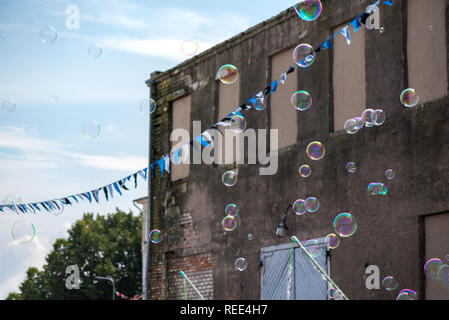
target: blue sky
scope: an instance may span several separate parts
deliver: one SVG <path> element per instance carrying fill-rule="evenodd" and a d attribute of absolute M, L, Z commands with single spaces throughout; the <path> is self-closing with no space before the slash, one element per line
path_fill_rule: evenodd
<path fill-rule="evenodd" d="M 148 154 L 148 117 L 139 112 L 139 102 L 149 94 L 144 82 L 154 70 L 164 71 L 189 58 L 181 49 L 184 39 L 198 43 L 199 53 L 286 9 L 293 4 L 293 0 L 263 1 L 207 1 L 203 0 L 181 1 L 75 0 L 0 0 L 0 102 L 10 99 L 16 100 L 16 111 L 9 113 L 0 111 L 0 200 L 12 193 L 19 195 L 24 203 L 49 200 L 94 189 L 115 181 L 145 167 Z M 146 184 L 140 179 L 140 186 L 119 198 L 93 205 L 83 204 L 66 208 L 61 216 L 42 213 L 28 215 L 0 214 L 0 299 L 5 298 L 10 291 L 17 290 L 29 266 L 41 267 L 55 239 L 66 235 L 66 229 L 85 212 L 105 214 L 116 207 L 137 212 L 131 201 L 146 195 Z M 15 243 L 10 235 L 13 222 L 26 218 L 36 226 L 36 236 L 30 244 Z M 65 9 L 69 5 L 77 5 L 80 11 L 80 30 L 67 30 Z M 82 124 L 93 119 L 100 124 L 101 132 L 97 139 L 88 139 L 81 134 Z M 38 34 L 43 26 L 53 26 L 59 35 L 53 44 L 42 44 Z M 102 55 L 95 59 L 88 58 L 88 47 L 97 42 L 102 48 Z M 55 92 L 59 96 L 55 102 L 51 98 Z"/>

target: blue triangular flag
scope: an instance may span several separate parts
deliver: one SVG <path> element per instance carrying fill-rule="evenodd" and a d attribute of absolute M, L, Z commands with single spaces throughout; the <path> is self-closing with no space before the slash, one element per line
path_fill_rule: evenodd
<path fill-rule="evenodd" d="M 147 169 L 149 168 L 145 168 L 145 169 L 138 171 L 138 173 L 142 178 L 142 179 L 146 180 L 147 178 Z"/>
<path fill-rule="evenodd" d="M 90 192 L 85 192 L 87 193 L 82 193 L 82 197 L 83 196 L 87 199 L 88 199 L 91 204 L 91 202 L 92 198 Z"/>
<path fill-rule="evenodd" d="M 32 203 L 31 205 L 39 211 L 40 211 L 40 209 L 36 203 Z"/>
<path fill-rule="evenodd" d="M 323 44 L 320 46 L 325 50 L 332 48 L 332 42 L 330 38 L 329 40 L 328 40 Z"/>
<path fill-rule="evenodd" d="M 177 165 L 179 162 L 179 158 L 181 153 L 181 149 L 177 149 L 174 153 L 173 159 L 175 164 Z"/>
<path fill-rule="evenodd" d="M 165 156 L 164 159 L 165 169 L 169 174 L 170 172 L 170 158 L 169 156 Z"/>
<path fill-rule="evenodd" d="M 154 177 L 155 175 L 155 167 L 154 169 L 155 163 L 154 163 L 150 165 L 151 171 L 151 177 Z"/>
<path fill-rule="evenodd" d="M 383 3 L 390 6 L 392 6 L 393 5 L 392 0 L 387 0 Z"/>
<path fill-rule="evenodd" d="M 161 159 L 157 161 L 158 166 L 159 166 L 161 178 L 163 176 L 164 166 L 164 159 Z"/>
<path fill-rule="evenodd" d="M 119 187 L 117 182 L 114 182 L 113 185 L 117 192 L 122 196 L 122 193 Z"/>
<path fill-rule="evenodd" d="M 92 190 L 91 192 L 96 202 L 98 203 L 99 201 L 98 195 L 99 191 L 97 190 Z"/>
<path fill-rule="evenodd" d="M 354 28 L 354 33 L 356 33 L 362 25 L 360 21 L 359 20 L 359 16 L 357 17 L 350 23 Z"/>
<path fill-rule="evenodd" d="M 344 28 L 340 30 L 340 32 L 345 38 L 348 46 L 349 45 L 351 44 L 351 39 L 349 31 L 348 26 L 345 26 Z"/>
<path fill-rule="evenodd" d="M 107 186 L 109 193 L 112 199 L 113 197 L 113 192 L 112 185 L 111 184 Z"/>
<path fill-rule="evenodd" d="M 276 92 L 278 85 L 278 80 L 274 80 L 276 81 L 273 81 L 271 85 L 271 89 L 270 94 L 274 94 L 272 93 Z"/>
<path fill-rule="evenodd" d="M 71 195 L 73 196 L 69 196 L 76 201 L 78 204 L 79 202 L 79 201 L 75 195 Z"/>

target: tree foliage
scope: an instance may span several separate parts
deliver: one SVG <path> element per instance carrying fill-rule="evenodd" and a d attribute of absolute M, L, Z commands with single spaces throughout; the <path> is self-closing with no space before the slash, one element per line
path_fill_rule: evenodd
<path fill-rule="evenodd" d="M 131 212 L 126 213 L 116 209 L 115 213 L 104 216 L 86 213 L 81 220 L 76 221 L 68 231 L 68 239 L 58 238 L 53 245 L 53 250 L 46 256 L 46 263 L 41 271 L 33 267 L 29 268 L 25 280 L 19 285 L 20 293 L 10 293 L 6 300 L 67 299 L 103 299 L 108 300 L 112 299 L 112 283 L 108 281 L 95 279 L 95 276 L 112 276 L 115 280 L 116 290 L 130 296 L 141 292 L 141 216 L 133 216 Z M 80 289 L 67 289 L 65 280 L 71 275 L 66 273 L 66 268 L 71 265 L 78 265 L 80 272 Z"/>

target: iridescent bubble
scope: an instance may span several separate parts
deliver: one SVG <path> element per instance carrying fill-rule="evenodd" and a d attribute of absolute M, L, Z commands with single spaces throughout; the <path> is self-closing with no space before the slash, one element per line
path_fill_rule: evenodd
<path fill-rule="evenodd" d="M 238 78 L 239 74 L 238 69 L 234 66 L 230 64 L 226 64 L 221 67 L 220 68 L 217 73 L 217 76 L 220 81 L 225 84 L 231 84 L 236 82 Z"/>
<path fill-rule="evenodd" d="M 415 291 L 408 289 L 404 289 L 400 291 L 398 296 L 397 299 L 398 300 L 416 300 L 417 298 L 417 294 Z"/>
<path fill-rule="evenodd" d="M 157 107 L 156 102 L 152 99 L 145 99 L 141 101 L 139 107 L 141 113 L 146 115 L 154 113 Z"/>
<path fill-rule="evenodd" d="M 372 109 L 367 109 L 362 112 L 361 119 L 364 123 L 366 127 L 371 127 L 375 125 L 374 118 L 374 110 Z"/>
<path fill-rule="evenodd" d="M 380 27 L 379 29 L 379 33 L 381 34 L 384 33 L 385 29 L 384 27 Z"/>
<path fill-rule="evenodd" d="M 346 170 L 351 173 L 355 173 L 357 169 L 357 165 L 353 162 L 348 162 L 346 165 Z"/>
<path fill-rule="evenodd" d="M 332 233 L 333 234 L 328 234 L 325 239 L 325 241 L 327 248 L 332 249 L 334 249 L 338 247 L 340 243 L 340 241 L 337 235 Z"/>
<path fill-rule="evenodd" d="M 13 240 L 19 243 L 24 244 L 29 243 L 34 239 L 35 235 L 35 229 L 34 225 L 30 222 L 26 220 L 19 220 L 14 223 L 12 227 L 11 233 Z"/>
<path fill-rule="evenodd" d="M 89 121 L 83 124 L 82 129 L 82 134 L 88 138 L 91 139 L 93 139 L 99 136 L 100 132 L 100 126 L 97 122 L 92 120 L 93 121 Z"/>
<path fill-rule="evenodd" d="M 308 165 L 302 165 L 299 169 L 299 171 L 298 169 L 300 175 L 305 178 L 310 176 L 312 171 L 311 170 L 310 166 Z"/>
<path fill-rule="evenodd" d="M 368 191 L 370 195 L 386 195 L 388 191 L 388 190 L 387 186 L 382 183 L 375 182 L 368 184 Z"/>
<path fill-rule="evenodd" d="M 199 46 L 198 42 L 191 40 L 184 40 L 181 45 L 181 50 L 185 55 L 189 56 L 193 56 L 197 54 L 198 52 Z"/>
<path fill-rule="evenodd" d="M 419 96 L 416 95 L 416 93 L 415 89 L 411 88 L 407 88 L 401 93 L 400 98 L 401 103 L 406 107 L 412 107 L 416 106 L 419 102 Z"/>
<path fill-rule="evenodd" d="M 384 288 L 389 291 L 391 291 L 396 290 L 398 286 L 398 282 L 396 280 L 393 276 L 386 276 L 382 281 L 381 283 L 383 288 Z"/>
<path fill-rule="evenodd" d="M 293 212 L 297 215 L 303 215 L 307 210 L 305 203 L 306 202 L 302 199 L 299 199 L 295 201 L 292 206 Z"/>
<path fill-rule="evenodd" d="M 151 242 L 156 244 L 161 242 L 162 238 L 162 236 L 161 231 L 157 229 L 154 229 L 150 232 L 149 237 L 149 238 Z"/>
<path fill-rule="evenodd" d="M 64 209 L 64 204 L 60 202 L 53 201 L 51 202 L 53 209 L 51 211 L 52 215 L 57 216 L 61 215 L 63 213 Z"/>
<path fill-rule="evenodd" d="M 359 129 L 358 130 L 359 123 L 354 119 L 348 119 L 344 124 L 344 128 L 347 133 L 349 134 L 353 134 L 357 133 Z"/>
<path fill-rule="evenodd" d="M 16 104 L 14 100 L 13 99 L 9 99 L 2 102 L 2 107 L 3 111 L 9 113 L 14 112 L 16 108 Z"/>
<path fill-rule="evenodd" d="M 310 197 L 305 200 L 305 205 L 308 212 L 312 213 L 316 212 L 319 208 L 319 201 L 317 198 L 313 197 Z"/>
<path fill-rule="evenodd" d="M 94 59 L 99 57 L 102 53 L 102 47 L 98 44 L 92 44 L 88 49 L 88 57 Z"/>
<path fill-rule="evenodd" d="M 325 149 L 321 142 L 315 141 L 313 142 L 311 142 L 307 147 L 306 152 L 310 159 L 315 160 L 319 160 L 323 158 L 325 154 Z"/>
<path fill-rule="evenodd" d="M 244 117 L 239 115 L 233 115 L 230 121 L 230 126 L 233 131 L 237 133 L 242 133 L 246 128 L 246 121 Z"/>
<path fill-rule="evenodd" d="M 223 174 L 222 179 L 222 181 L 224 185 L 229 187 L 234 186 L 237 182 L 237 174 L 233 171 L 227 171 Z"/>
<path fill-rule="evenodd" d="M 449 265 L 445 264 L 443 264 L 438 270 L 437 275 L 439 283 L 447 287 L 449 287 Z"/>
<path fill-rule="evenodd" d="M 56 93 L 53 93 L 50 98 L 51 101 L 55 103 L 56 102 L 58 101 L 59 97 L 60 96 Z"/>
<path fill-rule="evenodd" d="M 39 35 L 40 38 L 43 43 L 50 44 L 54 42 L 57 38 L 57 34 L 56 29 L 50 26 L 45 26 L 40 30 Z"/>
<path fill-rule="evenodd" d="M 385 122 L 386 118 L 386 115 L 384 111 L 380 109 L 376 109 L 378 110 L 375 110 L 372 117 L 373 117 L 374 123 L 376 126 L 380 126 L 381 125 Z"/>
<path fill-rule="evenodd" d="M 300 44 L 294 49 L 293 54 L 293 59 L 296 65 L 304 68 L 308 67 L 313 64 L 313 63 L 315 59 L 315 52 L 312 46 L 308 44 Z"/>
<path fill-rule="evenodd" d="M 438 258 L 432 258 L 427 261 L 424 266 L 424 272 L 426 276 L 430 279 L 434 280 L 438 278 L 438 271 L 439 269 L 443 264 L 442 260 Z"/>
<path fill-rule="evenodd" d="M 304 111 L 310 108 L 312 104 L 312 98 L 310 94 L 306 91 L 297 91 L 292 95 L 291 100 L 292 105 L 298 110 L 300 111 Z"/>
<path fill-rule="evenodd" d="M 237 222 L 235 218 L 231 216 L 226 216 L 222 221 L 222 225 L 225 231 L 232 231 L 236 228 L 237 224 Z"/>
<path fill-rule="evenodd" d="M 358 131 L 359 130 L 364 127 L 365 123 L 364 125 L 364 122 L 363 122 L 361 117 L 356 117 L 352 119 L 355 120 L 356 124 L 355 122 L 355 127 Z"/>
<path fill-rule="evenodd" d="M 239 207 L 235 204 L 230 204 L 225 207 L 225 214 L 229 216 L 236 217 L 239 213 Z"/>
<path fill-rule="evenodd" d="M 322 11 L 322 6 L 321 1 L 317 0 L 300 0 L 297 4 L 293 5 L 296 12 L 300 18 L 306 21 L 312 21 L 318 18 L 320 15 Z"/>
<path fill-rule="evenodd" d="M 251 233 L 249 233 L 247 237 L 249 238 L 247 239 L 251 241 L 252 239 L 253 241 L 253 234 Z"/>
<path fill-rule="evenodd" d="M 340 300 L 335 298 L 338 296 L 339 291 L 332 287 L 328 289 L 327 294 L 329 300 Z"/>
<path fill-rule="evenodd" d="M 308 253 L 314 258 L 321 256 L 323 253 L 323 247 L 320 246 L 318 240 L 314 239 L 312 239 L 305 242 L 304 246 Z"/>
<path fill-rule="evenodd" d="M 394 171 L 391 169 L 387 169 L 389 170 L 386 170 L 385 174 L 386 178 L 390 180 L 394 179 L 395 175 Z"/>
<path fill-rule="evenodd" d="M 349 213 L 341 213 L 334 219 L 333 226 L 335 231 L 338 236 L 343 237 L 349 237 L 353 235 L 356 231 L 357 229 L 357 223 L 354 217 Z"/>
<path fill-rule="evenodd" d="M 266 106 L 265 101 L 265 100 L 266 99 L 258 97 L 260 98 L 256 98 L 254 102 L 254 108 L 259 111 L 264 110 Z"/>
<path fill-rule="evenodd" d="M 242 271 L 246 270 L 247 266 L 247 262 L 245 258 L 238 258 L 237 260 L 236 258 L 235 264 L 235 268 L 240 271 Z"/>

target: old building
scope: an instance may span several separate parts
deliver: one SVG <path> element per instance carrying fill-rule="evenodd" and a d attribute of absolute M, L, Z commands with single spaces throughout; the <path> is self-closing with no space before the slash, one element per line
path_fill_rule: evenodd
<path fill-rule="evenodd" d="M 295 235 L 302 241 L 316 238 L 322 247 L 325 235 L 334 233 L 333 222 L 337 214 L 349 211 L 356 219 L 359 227 L 353 236 L 341 239 L 337 248 L 317 258 L 350 299 L 395 299 L 400 289 L 408 288 L 417 291 L 419 299 L 449 298 L 449 289 L 425 278 L 423 266 L 430 257 L 444 259 L 449 252 L 449 105 L 448 86 L 449 0 L 393 0 L 393 6 L 380 5 L 380 29 L 368 29 L 364 26 L 355 34 L 350 26 L 351 45 L 339 34 L 333 40 L 333 48 L 317 53 L 315 62 L 306 69 L 297 68 L 267 101 L 267 107 L 261 112 L 253 109 L 242 112 L 250 129 L 278 129 L 278 150 L 268 150 L 278 154 L 279 166 L 276 175 L 259 175 L 260 164 L 184 164 L 171 167 L 171 173 L 161 176 L 157 169 L 152 182 L 151 226 L 162 230 L 163 242 L 151 245 L 150 294 L 151 299 L 184 299 L 183 283 L 178 271 L 183 270 L 207 299 L 285 299 L 290 236 Z M 293 65 L 292 52 L 299 43 L 309 43 L 315 48 L 365 10 L 374 1 L 356 0 L 323 1 L 323 12 L 319 19 L 309 22 L 301 20 L 291 8 L 192 58 L 165 72 L 152 72 L 153 96 L 158 105 L 153 124 L 153 160 L 171 152 L 170 132 L 179 127 L 192 131 L 192 121 L 201 121 L 203 131 L 260 91 Z M 299 249 L 294 249 L 294 299 L 326 299 L 327 284 Z M 360 115 L 365 108 L 382 109 L 387 113 L 384 125 L 361 129 L 357 134 L 347 134 L 343 128 L 346 119 Z M 276 228 L 287 208 L 298 198 L 317 197 L 321 205 L 317 213 L 295 216 L 289 210 L 286 222 L 288 229 L 285 237 L 276 237 Z M 368 265 L 378 265 L 381 278 L 393 274 L 399 285 L 397 290 L 367 289 L 365 272 Z M 240 207 L 236 230 L 227 233 L 221 225 L 226 204 L 235 203 Z M 301 112 L 293 108 L 289 98 L 296 90 L 307 90 L 313 98 L 312 108 Z M 222 84 L 216 77 L 217 71 L 223 64 L 234 64 L 239 70 L 239 80 L 231 85 Z M 402 90 L 413 87 L 420 97 L 420 103 L 412 108 L 404 108 L 399 99 Z M 304 151 L 311 141 L 320 141 L 325 147 L 324 159 L 312 161 Z M 238 183 L 232 187 L 225 187 L 221 178 L 225 170 L 238 168 Z M 367 191 L 369 182 L 384 182 L 389 192 L 383 196 L 370 196 Z M 301 164 L 310 164 L 313 173 L 307 179 L 298 175 L 298 169 Z M 246 271 L 237 271 L 233 262 L 243 256 L 248 264 Z M 345 170 L 348 161 L 357 163 L 357 172 L 350 174 Z M 395 179 L 387 180 L 384 174 L 387 169 L 395 170 Z M 198 299 L 197 295 L 188 287 L 188 299 Z"/>

